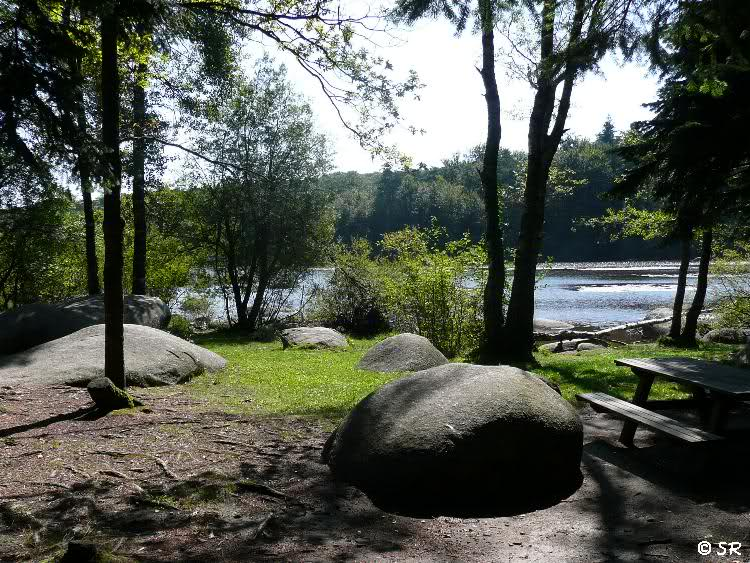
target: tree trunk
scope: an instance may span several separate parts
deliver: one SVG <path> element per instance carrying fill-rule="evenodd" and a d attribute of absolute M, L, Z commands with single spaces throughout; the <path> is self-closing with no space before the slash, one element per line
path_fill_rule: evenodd
<path fill-rule="evenodd" d="M 696 345 L 696 336 L 698 319 L 704 307 L 707 289 L 709 268 L 712 250 L 712 227 L 707 227 L 703 234 L 701 253 L 696 291 L 692 304 L 687 314 L 684 328 L 680 339 L 684 345 L 688 345 L 692 346 Z"/>
<path fill-rule="evenodd" d="M 495 71 L 494 48 L 494 13 L 491 2 L 487 0 L 480 0 L 479 5 L 482 30 L 482 55 L 483 65 L 480 73 L 484 82 L 487 111 L 487 138 L 480 176 L 483 190 L 486 218 L 486 240 L 488 260 L 488 275 L 483 297 L 484 341 L 479 357 L 480 363 L 493 364 L 498 363 L 502 337 L 504 317 L 503 304 L 505 280 L 504 250 L 503 235 L 500 218 L 497 176 L 499 145 L 501 136 L 500 103 Z"/>
<path fill-rule="evenodd" d="M 534 342 L 533 337 L 534 298 L 537 261 L 541 248 L 543 232 L 547 183 L 549 172 L 549 166 L 544 164 L 538 154 L 529 150 L 527 180 L 524 195 L 524 208 L 521 219 L 519 237 L 514 264 L 513 279 L 506 329 L 504 359 L 525 361 L 531 360 Z"/>
<path fill-rule="evenodd" d="M 534 337 L 533 331 L 534 299 L 537 260 L 541 251 L 548 181 L 551 164 L 564 133 L 574 82 L 580 62 L 571 54 L 567 55 L 564 72 L 559 79 L 551 74 L 556 61 L 554 43 L 556 25 L 555 21 L 557 5 L 556 0 L 543 0 L 540 31 L 540 61 L 535 98 L 529 123 L 526 185 L 524 191 L 524 206 L 521 218 L 518 247 L 516 252 L 510 302 L 508 308 L 502 354 L 503 361 L 518 362 L 533 361 Z M 585 13 L 585 1 L 576 0 L 568 47 L 575 46 L 580 37 Z M 552 117 L 555 109 L 556 91 L 560 81 L 563 85 L 551 131 Z"/>
<path fill-rule="evenodd" d="M 254 329 L 260 327 L 261 315 L 261 311 L 265 295 L 265 292 L 268 286 L 268 275 L 260 275 L 259 281 L 251 309 L 248 315 L 248 325 Z"/>
<path fill-rule="evenodd" d="M 80 141 L 78 151 L 78 167 L 83 203 L 85 226 L 86 258 L 87 268 L 87 289 L 89 295 L 96 295 L 100 293 L 98 258 L 96 251 L 96 225 L 94 215 L 92 197 L 91 164 L 84 144 L 87 133 L 87 126 L 83 94 L 80 90 L 76 96 L 77 125 L 79 129 Z M 81 78 L 80 65 L 80 60 L 75 60 L 74 66 L 77 76 Z"/>
<path fill-rule="evenodd" d="M 85 242 L 87 269 L 87 291 L 89 295 L 96 295 L 100 293 L 98 266 L 98 260 L 96 252 L 96 238 L 92 199 L 91 164 L 86 146 L 88 128 L 83 90 L 84 86 L 81 61 L 80 57 L 70 56 L 71 71 L 74 77 L 76 85 L 74 96 L 75 117 L 78 128 L 77 153 L 77 163 L 84 210 L 85 230 Z M 62 19 L 65 26 L 69 26 L 72 4 L 69 0 L 64 6 Z M 81 16 L 80 24 L 84 23 L 83 15 Z"/>
<path fill-rule="evenodd" d="M 89 295 L 97 295 L 101 292 L 99 278 L 99 272 L 98 259 L 96 251 L 96 224 L 94 216 L 92 197 L 91 193 L 92 189 L 89 170 L 83 171 L 83 162 L 79 160 L 80 177 L 82 193 L 85 224 L 86 255 L 87 265 L 87 287 Z"/>
<path fill-rule="evenodd" d="M 147 68 L 146 64 L 140 63 L 137 69 L 133 94 L 134 141 L 133 146 L 133 189 L 132 200 L 134 224 L 132 285 L 132 293 L 138 295 L 146 295 L 146 274 L 147 230 L 145 206 L 145 159 L 146 143 L 144 138 L 146 126 L 146 97 L 144 84 Z"/>
<path fill-rule="evenodd" d="M 680 337 L 683 305 L 689 267 L 692 236 L 685 235 L 681 240 L 681 256 L 677 287 L 673 305 L 673 315 L 670 329 L 669 336 L 676 339 Z"/>
<path fill-rule="evenodd" d="M 104 279 L 105 331 L 105 375 L 118 387 L 124 389 L 127 384 L 124 367 L 123 290 L 122 278 L 123 266 L 123 224 L 121 214 L 121 162 L 119 145 L 120 89 L 119 84 L 117 42 L 118 36 L 118 5 L 115 1 L 105 9 L 101 19 L 101 88 L 102 138 L 105 150 L 104 207 L 104 218 L 103 225 L 105 249 Z"/>

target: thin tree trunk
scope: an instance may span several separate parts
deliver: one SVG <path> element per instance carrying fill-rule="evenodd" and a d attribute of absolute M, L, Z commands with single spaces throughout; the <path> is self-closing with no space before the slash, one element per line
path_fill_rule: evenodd
<path fill-rule="evenodd" d="M 521 219 L 519 237 L 514 264 L 513 279 L 506 329 L 505 347 L 503 357 L 507 359 L 524 361 L 532 359 L 533 341 L 534 294 L 535 290 L 537 260 L 541 250 L 546 198 L 546 187 L 550 168 L 542 162 L 538 153 L 529 150 L 527 180 L 524 195 L 524 208 Z"/>
<path fill-rule="evenodd" d="M 133 146 L 133 189 L 132 200 L 134 224 L 132 285 L 132 293 L 138 295 L 146 294 L 146 276 L 147 228 L 145 206 L 145 160 L 146 142 L 144 138 L 146 125 L 146 97 L 144 84 L 147 68 L 146 64 L 140 63 L 137 69 L 133 94 L 134 141 Z"/>
<path fill-rule="evenodd" d="M 506 361 L 533 361 L 534 337 L 533 331 L 534 299 L 537 260 L 541 251 L 549 173 L 552 161 L 565 131 L 565 124 L 570 105 L 573 86 L 579 62 L 569 53 L 564 72 L 560 79 L 550 75 L 555 56 L 554 43 L 557 1 L 553 0 L 544 0 L 540 36 L 540 70 L 532 112 L 529 123 L 527 169 L 527 175 L 524 193 L 524 204 L 514 265 L 513 280 L 503 342 L 502 358 Z M 576 0 L 568 47 L 575 45 L 580 37 L 585 13 L 585 0 Z M 553 125 L 550 131 L 555 104 L 557 86 L 561 80 L 563 85 Z"/>
<path fill-rule="evenodd" d="M 89 295 L 96 295 L 100 293 L 98 258 L 96 251 L 96 225 L 94 215 L 92 198 L 91 165 L 84 144 L 87 131 L 87 124 L 84 105 L 83 91 L 79 91 L 76 96 L 77 123 L 81 140 L 78 150 L 78 167 L 83 203 L 85 226 L 85 237 L 87 272 L 87 289 Z M 80 78 L 80 59 L 74 62 L 76 75 Z"/>
<path fill-rule="evenodd" d="M 681 256 L 677 287 L 673 305 L 673 315 L 670 329 L 669 336 L 676 339 L 680 337 L 683 305 L 689 267 L 692 236 L 685 235 L 681 240 Z"/>
<path fill-rule="evenodd" d="M 709 268 L 712 250 L 712 242 L 713 236 L 711 227 L 707 227 L 703 233 L 701 253 L 696 291 L 692 304 L 687 314 L 684 328 L 680 339 L 683 344 L 694 346 L 696 343 L 696 336 L 698 319 L 704 307 L 707 290 Z"/>
<path fill-rule="evenodd" d="M 105 375 L 117 386 L 124 389 L 127 383 L 124 366 L 123 287 L 122 281 L 123 265 L 123 224 L 121 214 L 121 162 L 119 144 L 120 89 L 119 84 L 117 44 L 118 34 L 118 6 L 115 1 L 101 16 L 101 84 L 102 138 L 106 154 L 104 206 L 104 221 L 103 225 L 105 249 L 104 280 L 105 330 Z"/>
<path fill-rule="evenodd" d="M 234 298 L 237 317 L 237 324 L 242 327 L 247 328 L 248 321 L 247 316 L 247 300 L 243 299 L 242 293 L 242 289 L 240 285 L 236 262 L 233 249 L 227 255 L 227 267 L 232 289 L 233 298 Z"/>
<path fill-rule="evenodd" d="M 488 275 L 483 297 L 483 311 L 485 338 L 479 357 L 479 362 L 490 364 L 497 363 L 499 350 L 501 345 L 504 316 L 503 306 L 505 279 L 504 250 L 503 235 L 500 219 L 497 173 L 499 146 L 501 136 L 500 101 L 495 71 L 494 26 L 494 15 L 493 4 L 488 0 L 480 0 L 479 5 L 482 30 L 482 68 L 480 72 L 484 83 L 487 112 L 487 138 L 480 177 L 483 189 L 486 218 L 486 240 L 488 260 Z"/>
<path fill-rule="evenodd" d="M 268 274 L 259 276 L 259 282 L 256 291 L 252 306 L 248 315 L 248 326 L 253 329 L 260 327 L 260 316 L 263 303 L 268 285 Z"/>
<path fill-rule="evenodd" d="M 98 259 L 96 249 L 96 224 L 94 216 L 92 197 L 92 186 L 90 178 L 90 170 L 83 171 L 84 164 L 79 160 L 80 179 L 82 192 L 85 226 L 86 255 L 87 265 L 87 287 L 89 295 L 98 295 L 101 291 L 99 277 L 99 272 Z"/>
<path fill-rule="evenodd" d="M 100 288 L 98 270 L 98 260 L 96 252 L 96 238 L 92 199 L 91 164 L 86 148 L 86 141 L 88 125 L 86 120 L 85 103 L 83 91 L 84 83 L 82 74 L 80 57 L 70 56 L 70 62 L 71 70 L 77 86 L 74 95 L 74 111 L 78 128 L 77 151 L 77 161 L 84 212 L 85 242 L 87 270 L 87 291 L 89 295 L 96 295 L 100 293 Z M 69 26 L 72 4 L 69 0 L 64 6 L 62 19 L 65 26 Z M 83 15 L 81 15 L 80 25 L 84 23 Z"/>

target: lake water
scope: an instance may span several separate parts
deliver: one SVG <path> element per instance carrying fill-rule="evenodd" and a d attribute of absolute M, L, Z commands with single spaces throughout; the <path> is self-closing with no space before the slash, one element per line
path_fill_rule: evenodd
<path fill-rule="evenodd" d="M 664 262 L 628 262 L 624 263 L 555 263 L 549 268 L 544 278 L 540 281 L 535 295 L 536 301 L 536 317 L 566 321 L 577 326 L 594 327 L 605 327 L 642 320 L 648 312 L 659 307 L 671 308 L 676 290 L 679 264 Z M 697 264 L 691 264 L 686 295 L 687 304 L 692 299 L 697 278 Z M 710 284 L 708 300 L 717 293 L 718 289 L 715 284 Z"/>
<path fill-rule="evenodd" d="M 660 307 L 671 307 L 676 289 L 679 264 L 675 262 L 632 262 L 610 263 L 599 262 L 595 263 L 555 263 L 549 266 L 539 266 L 546 273 L 538 284 L 535 296 L 535 317 L 565 321 L 581 328 L 606 327 L 642 320 L 651 310 Z M 313 283 L 324 287 L 332 273 L 332 269 L 314 269 L 301 289 L 292 293 L 286 303 L 285 310 L 296 310 L 303 294 L 308 296 Z M 688 305 L 692 299 L 697 276 L 697 264 L 691 264 L 685 301 Z M 218 298 L 213 301 L 213 315 L 217 318 L 224 318 L 224 308 L 223 299 Z M 719 286 L 714 282 L 709 284 L 708 302 L 719 293 Z"/>

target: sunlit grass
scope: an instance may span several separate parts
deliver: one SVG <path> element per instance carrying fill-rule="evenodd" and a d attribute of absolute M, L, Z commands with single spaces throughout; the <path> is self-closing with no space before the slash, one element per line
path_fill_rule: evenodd
<path fill-rule="evenodd" d="M 224 409 L 237 412 L 251 411 L 272 414 L 311 415 L 327 418 L 338 418 L 344 415 L 362 398 L 385 383 L 403 375 L 399 373 L 385 374 L 359 370 L 354 367 L 366 351 L 385 336 L 372 339 L 350 339 L 350 349 L 343 351 L 331 351 L 283 349 L 279 341 L 267 343 L 251 342 L 239 336 L 219 335 L 197 339 L 197 343 L 225 357 L 228 361 L 228 367 L 220 373 L 201 376 L 189 384 L 190 390 L 210 402 L 222 404 Z"/>
<path fill-rule="evenodd" d="M 698 349 L 691 350 L 663 347 L 655 344 L 636 344 L 582 352 L 573 355 L 538 352 L 535 356 L 540 366 L 532 371 L 559 384 L 564 397 L 570 401 L 578 393 L 598 391 L 625 399 L 632 399 L 638 379 L 629 368 L 615 365 L 614 360 L 618 358 L 629 358 L 642 357 L 649 358 L 682 356 L 719 361 L 726 360 L 735 349 L 730 346 L 717 344 L 703 345 Z M 657 378 L 652 388 L 649 399 L 675 399 L 687 397 L 685 389 L 677 384 Z"/>
<path fill-rule="evenodd" d="M 228 361 L 227 369 L 219 373 L 200 376 L 186 386 L 187 391 L 211 406 L 225 411 L 274 415 L 295 415 L 329 419 L 340 419 L 361 399 L 387 382 L 404 375 L 399 373 L 385 374 L 359 370 L 354 367 L 368 348 L 386 336 L 369 339 L 350 339 L 350 349 L 345 351 L 283 350 L 280 342 L 252 342 L 245 336 L 229 333 L 200 336 L 195 342 L 225 357 Z M 643 357 L 687 356 L 719 361 L 728 358 L 733 350 L 732 346 L 718 345 L 702 346 L 698 351 L 659 347 L 655 344 L 641 344 L 579 353 L 574 355 L 540 352 L 535 355 L 539 365 L 531 370 L 559 384 L 565 398 L 571 401 L 577 393 L 599 391 L 627 399 L 632 397 L 637 381 L 630 369 L 616 366 L 615 358 Z M 673 383 L 657 380 L 650 398 L 662 399 L 685 397 L 685 390 Z"/>

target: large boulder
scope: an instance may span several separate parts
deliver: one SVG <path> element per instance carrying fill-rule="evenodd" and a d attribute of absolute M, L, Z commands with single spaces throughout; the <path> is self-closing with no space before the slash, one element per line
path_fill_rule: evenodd
<path fill-rule="evenodd" d="M 750 337 L 750 328 L 718 328 L 710 331 L 702 337 L 702 340 L 707 343 L 741 344 L 744 344 Z"/>
<path fill-rule="evenodd" d="M 545 334 L 550 334 L 552 335 L 557 334 L 563 331 L 574 329 L 574 325 L 563 321 L 553 320 L 549 319 L 535 318 L 533 321 L 533 328 L 534 332 Z"/>
<path fill-rule="evenodd" d="M 21 306 L 0 314 L 0 354 L 10 354 L 69 335 L 85 327 L 104 323 L 104 304 L 102 295 L 73 298 L 59 303 L 49 304 L 34 304 Z M 159 298 L 139 295 L 129 295 L 124 297 L 124 322 L 157 328 L 165 328 L 169 322 L 170 314 L 168 307 Z"/>
<path fill-rule="evenodd" d="M 581 484 L 582 424 L 573 407 L 539 378 L 523 370 L 506 366 L 482 366 L 466 364 L 448 364 L 415 373 L 388 383 L 359 402 L 329 438 L 323 450 L 323 461 L 329 465 L 334 477 L 352 484 L 364 491 L 377 504 L 387 510 L 412 514 L 507 515 L 548 506 L 571 494 Z"/>
<path fill-rule="evenodd" d="M 349 347 L 346 337 L 337 331 L 326 327 L 300 327 L 283 330 L 281 334 L 281 338 L 284 349 L 289 347 L 296 348 L 319 349 L 344 349 Z"/>
<path fill-rule="evenodd" d="M 410 333 L 403 333 L 385 339 L 368 350 L 356 367 L 360 369 L 381 372 L 418 371 L 442 365 L 448 363 L 446 357 L 425 337 Z"/>
<path fill-rule="evenodd" d="M 67 336 L 12 355 L 0 357 L 0 385 L 27 384 L 63 384 L 84 386 L 94 379 L 104 376 L 104 325 L 100 324 L 85 328 Z M 227 361 L 216 354 L 161 330 L 138 325 L 126 324 L 124 328 L 125 367 L 128 385 L 137 386 L 152 386 L 182 383 L 205 371 L 217 371 L 225 367 Z"/>

